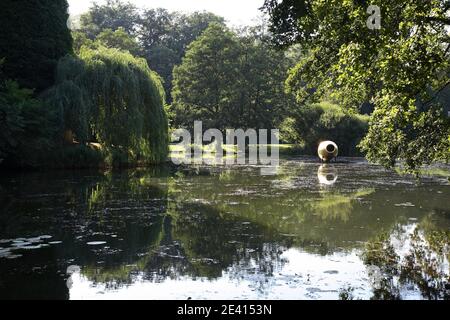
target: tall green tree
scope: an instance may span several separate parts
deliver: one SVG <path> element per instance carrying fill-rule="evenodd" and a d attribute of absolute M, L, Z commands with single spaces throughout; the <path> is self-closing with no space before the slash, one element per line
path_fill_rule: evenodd
<path fill-rule="evenodd" d="M 274 42 L 282 46 L 300 43 L 306 55 L 291 72 L 287 82 L 289 90 L 294 93 L 299 101 L 316 101 L 327 95 L 346 107 L 358 109 L 363 102 L 370 101 L 375 107 L 368 134 L 361 145 L 369 160 L 391 167 L 400 159 L 405 160 L 407 166 L 413 170 L 425 163 L 450 159 L 450 130 L 449 119 L 433 95 L 449 83 L 450 39 L 448 34 L 450 2 L 440 0 L 402 0 L 384 1 L 340 0 L 320 1 L 266 0 L 264 8 L 271 18 L 271 28 Z M 378 6 L 381 10 L 381 29 L 369 28 L 370 24 L 368 9 L 369 4 Z"/>
<path fill-rule="evenodd" d="M 3 70 L 7 78 L 17 80 L 22 87 L 35 89 L 39 92 L 51 86 L 54 81 L 54 74 L 57 62 L 62 57 L 72 52 L 72 39 L 67 25 L 68 15 L 68 5 L 66 0 L 43 1 L 39 0 L 1 0 L 0 5 L 0 58 L 4 58 Z"/>
<path fill-rule="evenodd" d="M 119 27 L 117 30 L 113 31 L 110 29 L 105 29 L 97 36 L 96 40 L 102 45 L 109 48 L 117 48 L 117 49 L 130 52 L 132 55 L 137 56 L 141 54 L 141 49 L 136 39 L 127 34 L 123 28 Z"/>
<path fill-rule="evenodd" d="M 225 25 L 224 19 L 209 12 L 196 12 L 189 14 L 169 11 L 161 8 L 145 10 L 141 12 L 131 3 L 120 0 L 109 0 L 103 4 L 94 3 L 88 12 L 80 17 L 80 26 L 74 34 L 76 50 L 80 48 L 80 43 L 89 44 L 89 40 L 93 41 L 97 39 L 113 36 L 115 45 L 111 45 L 111 38 L 105 46 L 123 49 L 125 38 L 122 34 L 115 34 L 120 27 L 132 38 L 137 39 L 142 51 L 130 50 L 133 54 L 145 57 L 151 69 L 157 72 L 164 79 L 163 83 L 167 96 L 168 104 L 172 101 L 171 93 L 172 89 L 172 74 L 174 66 L 179 65 L 188 45 L 193 41 L 213 22 Z M 131 46 L 131 42 L 127 40 L 127 47 Z M 110 32 L 105 35 L 106 30 L 111 30 L 114 34 Z"/>
<path fill-rule="evenodd" d="M 188 126 L 193 125 L 193 120 L 203 120 L 205 127 L 222 128 L 235 122 L 236 116 L 233 111 L 237 106 L 237 98 L 236 94 L 239 76 L 239 65 L 240 51 L 238 37 L 225 27 L 218 24 L 212 24 L 199 38 L 190 45 L 181 65 L 174 68 L 173 111 L 176 115 L 175 125 L 181 125 Z"/>
<path fill-rule="evenodd" d="M 135 35 L 140 19 L 140 17 L 136 6 L 129 2 L 125 2 L 120 0 L 108 0 L 103 6 L 95 2 L 94 2 L 88 12 L 80 17 L 81 30 L 87 35 L 89 39 L 94 40 L 103 30 L 108 29 L 115 31 L 120 27 L 124 29 L 124 31 L 130 35 Z"/>
<path fill-rule="evenodd" d="M 122 51 L 126 51 L 130 52 L 133 56 L 140 56 L 142 53 L 142 49 L 136 39 L 125 32 L 125 30 L 120 26 L 115 32 L 110 29 L 105 29 L 96 37 L 94 41 L 90 40 L 85 34 L 79 31 L 73 32 L 74 46 L 75 52 L 80 52 L 81 48 L 85 46 L 92 48 L 96 48 L 102 46 L 108 48 L 113 48 L 118 49 Z"/>
<path fill-rule="evenodd" d="M 263 26 L 242 29 L 239 36 L 240 56 L 238 61 L 239 77 L 237 80 L 237 109 L 233 113 L 238 114 L 240 119 L 239 126 L 258 128 L 275 128 L 285 117 L 289 109 L 294 107 L 294 102 L 290 95 L 285 94 L 284 82 L 289 68 L 293 66 L 295 62 L 289 57 L 287 52 L 280 50 L 275 50 L 267 41 L 265 32 Z"/>
<path fill-rule="evenodd" d="M 164 86 L 168 96 L 168 102 L 171 103 L 172 99 L 171 95 L 173 78 L 172 75 L 174 67 L 180 64 L 188 46 L 192 42 L 206 30 L 211 23 L 217 23 L 225 26 L 225 19 L 208 12 L 195 12 L 191 14 L 183 14 L 176 12 L 170 12 L 165 9 L 160 8 L 147 10 L 143 12 L 139 29 L 139 37 L 147 59 L 151 68 L 161 75 L 164 80 Z"/>
<path fill-rule="evenodd" d="M 289 96 L 284 93 L 284 80 L 290 64 L 284 53 L 274 50 L 264 43 L 254 30 L 248 30 L 239 36 L 220 24 L 212 24 L 199 38 L 190 45 L 181 65 L 176 67 L 174 71 L 174 86 L 173 95 L 174 99 L 172 111 L 175 115 L 175 125 L 190 127 L 195 120 L 202 120 L 206 127 L 212 127 L 222 129 L 233 127 L 238 128 L 273 128 L 283 116 L 283 112 L 290 102 Z"/>
<path fill-rule="evenodd" d="M 167 118 L 164 108 L 164 92 L 158 75 L 149 69 L 145 59 L 133 57 L 130 53 L 98 46 L 95 50 L 83 46 L 78 57 L 69 56 L 61 60 L 58 66 L 57 77 L 57 85 L 47 93 L 46 99 L 59 113 L 61 121 L 59 126 L 61 133 L 68 130 L 72 131 L 77 141 L 83 143 L 94 141 L 100 142 L 109 155 L 110 162 L 114 165 L 141 161 L 147 163 L 157 163 L 166 159 L 168 144 L 168 127 Z"/>

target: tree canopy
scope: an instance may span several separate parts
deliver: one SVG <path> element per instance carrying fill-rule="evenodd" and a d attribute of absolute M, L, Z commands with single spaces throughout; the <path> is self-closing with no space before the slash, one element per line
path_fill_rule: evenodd
<path fill-rule="evenodd" d="M 158 75 L 151 71 L 144 59 L 134 58 L 131 54 L 114 49 L 100 47 L 94 50 L 83 47 L 78 57 L 69 56 L 61 60 L 58 66 L 56 86 L 47 93 L 47 101 L 59 111 L 61 121 L 60 126 L 61 130 L 71 130 L 74 134 L 77 141 L 83 143 L 90 141 L 97 141 L 107 150 L 111 158 L 110 162 L 128 163 L 136 161 L 142 161 L 148 163 L 154 163 L 163 161 L 167 155 L 168 141 L 167 117 L 164 108 L 164 92 Z"/>
<path fill-rule="evenodd" d="M 202 35 L 189 46 L 181 65 L 175 67 L 172 111 L 175 115 L 175 125 L 191 127 L 195 120 L 203 120 L 205 127 L 225 129 L 230 128 L 273 128 L 283 111 L 288 107 L 289 99 L 284 92 L 283 83 L 289 66 L 289 60 L 283 52 L 274 50 L 262 41 L 254 30 L 250 30 L 245 34 L 238 35 L 220 24 L 212 24 Z"/>
<path fill-rule="evenodd" d="M 226 24 L 224 19 L 209 12 L 196 12 L 188 14 L 173 12 L 161 8 L 144 10 L 141 12 L 131 3 L 118 0 L 109 0 L 104 4 L 94 3 L 88 12 L 80 17 L 80 26 L 74 34 L 76 49 L 80 47 L 80 43 L 87 43 L 94 40 L 102 42 L 104 46 L 128 50 L 133 54 L 146 58 L 150 68 L 158 73 L 162 77 L 168 103 L 172 101 L 171 93 L 172 89 L 172 73 L 175 66 L 180 64 L 188 45 L 193 41 L 212 23 Z M 124 33 L 129 34 L 127 38 Z"/>
<path fill-rule="evenodd" d="M 138 56 L 142 54 L 142 49 L 136 39 L 125 32 L 125 31 L 121 26 L 117 30 L 113 31 L 110 29 L 106 29 L 97 35 L 94 40 L 88 38 L 85 33 L 78 31 L 72 33 L 74 40 L 74 49 L 76 53 L 79 53 L 82 47 L 86 46 L 93 49 L 100 47 L 104 47 L 118 49 L 122 51 L 127 51 L 133 55 Z"/>
<path fill-rule="evenodd" d="M 381 12 L 381 30 L 368 28 L 366 24 L 369 15 L 367 11 L 368 3 L 362 0 L 300 1 L 286 0 L 282 1 L 266 0 L 264 9 L 271 17 L 270 29 L 273 34 L 273 40 L 277 45 L 286 46 L 299 42 L 305 55 L 291 72 L 287 81 L 288 90 L 295 94 L 299 102 L 316 101 L 327 95 L 345 107 L 357 110 L 365 102 L 371 102 L 375 107 L 368 134 L 361 145 L 370 160 L 392 167 L 398 159 L 405 160 L 408 167 L 414 169 L 423 164 L 438 160 L 448 160 L 450 156 L 450 132 L 449 119 L 435 99 L 435 94 L 449 83 L 449 71 L 450 38 L 448 32 L 450 5 L 448 1 L 434 0 L 420 0 L 373 1 L 369 4 L 380 6 Z"/>
<path fill-rule="evenodd" d="M 202 33 L 211 23 L 215 23 L 225 25 L 224 19 L 209 12 L 195 12 L 191 14 L 184 14 L 176 12 L 170 12 L 164 9 L 151 9 L 143 12 L 141 22 L 139 36 L 142 45 L 150 67 L 163 77 L 164 81 L 164 86 L 167 93 L 168 102 L 171 103 L 172 99 L 172 73 L 175 66 L 180 64 L 189 44 L 198 38 Z"/>
<path fill-rule="evenodd" d="M 120 27 L 124 29 L 124 31 L 130 35 L 134 35 L 140 19 L 137 8 L 129 2 L 124 2 L 120 0 L 109 0 L 103 5 L 94 2 L 89 11 L 80 17 L 81 31 L 83 32 L 92 40 L 96 37 L 103 31 L 106 29 L 110 29 L 115 32 Z"/>

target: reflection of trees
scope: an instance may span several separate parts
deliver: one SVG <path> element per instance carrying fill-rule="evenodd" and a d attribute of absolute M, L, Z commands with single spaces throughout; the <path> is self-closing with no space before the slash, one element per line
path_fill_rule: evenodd
<path fill-rule="evenodd" d="M 251 268 L 254 261 L 258 268 L 258 272 L 269 276 L 279 263 L 281 253 L 280 246 L 267 244 L 273 240 L 270 236 L 270 231 L 260 226 L 247 223 L 233 217 L 225 218 L 217 211 L 208 206 L 200 204 L 181 206 L 177 210 L 170 213 L 173 218 L 172 236 L 181 244 L 188 260 L 192 266 L 193 276 L 213 278 L 222 276 L 222 271 L 227 270 L 238 275 L 242 270 Z"/>
<path fill-rule="evenodd" d="M 0 182 L 6 191 L 1 201 L 0 210 L 0 234 L 6 238 L 12 238 L 29 233 L 29 221 L 33 221 L 33 226 L 34 232 L 45 234 L 54 231 L 53 228 L 58 229 L 61 223 L 54 223 L 56 219 L 59 222 L 64 219 L 63 215 L 68 211 L 75 208 L 77 203 L 84 203 L 90 187 L 100 181 L 103 177 L 97 173 L 87 174 L 81 176 L 77 173 L 56 171 L 47 173 L 33 172 L 13 175 L 2 173 Z M 46 214 L 50 208 L 57 208 L 58 216 L 53 212 Z M 33 219 L 38 213 L 40 219 Z"/>
<path fill-rule="evenodd" d="M 339 246 L 347 246 L 351 244 L 350 240 L 365 240 L 368 226 L 373 223 L 371 219 L 367 220 L 367 215 L 360 204 L 359 199 L 369 196 L 374 189 L 365 189 L 342 193 L 332 190 L 322 190 L 314 179 L 315 190 L 298 188 L 298 177 L 305 168 L 301 167 L 289 173 L 281 169 L 281 175 L 271 178 L 264 178 L 258 175 L 244 174 L 238 170 L 204 173 L 194 176 L 189 172 L 172 180 L 169 186 L 171 203 L 200 203 L 215 209 L 223 224 L 228 220 L 245 221 L 258 225 L 271 232 L 273 236 L 288 235 L 290 245 L 310 246 L 309 249 L 325 253 Z M 350 229 L 352 232 L 342 233 L 342 229 Z M 367 226 L 366 230 L 360 226 Z"/>
<path fill-rule="evenodd" d="M 118 288 L 143 278 L 152 281 L 162 281 L 168 278 L 192 277 L 217 278 L 225 272 L 234 279 L 249 278 L 258 290 L 263 290 L 269 285 L 271 276 L 283 266 L 282 252 L 289 248 L 298 247 L 309 252 L 324 254 L 355 247 L 386 232 L 389 236 L 369 242 L 365 255 L 366 263 L 372 267 L 373 274 L 382 274 L 374 290 L 375 298 L 390 298 L 401 297 L 403 288 L 399 282 L 416 284 L 426 297 L 443 297 L 442 288 L 449 284 L 432 282 L 443 277 L 439 268 L 442 264 L 438 257 L 448 257 L 448 233 L 443 235 L 435 225 L 448 225 L 448 212 L 441 208 L 446 194 L 437 194 L 421 201 L 428 207 L 436 207 L 434 214 L 425 216 L 419 207 L 397 207 L 393 204 L 412 202 L 422 196 L 420 188 L 402 193 L 357 187 L 341 188 L 338 181 L 334 186 L 320 187 L 315 171 L 299 166 L 292 169 L 282 167 L 278 176 L 260 177 L 258 168 L 186 168 L 170 176 L 163 168 L 152 170 L 132 170 L 119 172 L 47 176 L 25 179 L 12 189 L 19 194 L 8 192 L 8 206 L 0 207 L 0 219 L 8 219 L 10 238 L 28 231 L 30 221 L 36 221 L 33 232 L 54 235 L 56 240 L 63 240 L 63 245 L 52 248 L 50 253 L 60 261 L 76 258 L 69 263 L 80 265 L 82 274 L 93 282 L 106 284 L 107 288 Z M 393 234 L 406 234 L 401 228 L 394 233 L 396 225 L 407 225 L 405 220 L 408 216 L 421 218 L 417 236 L 399 240 L 418 244 L 411 247 L 409 258 L 400 256 L 395 246 L 390 247 Z M 38 195 L 44 190 L 50 195 L 23 202 L 21 195 Z M 107 240 L 106 247 L 89 247 L 87 241 Z M 54 258 L 46 256 L 46 261 Z"/>
<path fill-rule="evenodd" d="M 309 251 L 325 254 L 340 248 L 354 247 L 358 242 L 373 238 L 396 225 L 403 216 L 392 204 L 412 201 L 418 196 L 414 192 L 408 195 L 364 189 L 339 191 L 332 188 L 319 188 L 316 176 L 313 182 L 306 180 L 306 188 L 298 187 L 301 182 L 295 177 L 305 169 L 301 167 L 289 173 L 282 170 L 281 176 L 267 177 L 218 168 L 190 170 L 181 170 L 169 178 L 134 172 L 126 176 L 104 177 L 104 183 L 94 187 L 86 203 L 89 219 L 98 221 L 97 228 L 109 228 L 124 239 L 124 243 L 111 243 L 112 247 L 124 250 L 112 255 L 99 253 L 82 258 L 83 274 L 94 282 L 106 283 L 111 287 L 118 287 L 134 281 L 138 277 L 153 281 L 162 281 L 168 278 L 176 279 L 183 276 L 214 278 L 220 277 L 224 271 L 236 279 L 248 277 L 261 290 L 268 285 L 266 281 L 284 264 L 281 255 L 286 248 L 297 246 Z M 427 258 L 427 246 L 417 240 L 421 237 L 411 238 L 417 243 L 408 259 L 399 259 L 395 250 L 390 248 L 387 238 L 369 242 L 365 258 L 367 264 L 378 268 L 371 271 L 383 274 L 374 290 L 374 298 L 395 298 L 401 296 L 400 281 L 422 284 L 443 276 L 433 271 L 438 267 Z M 432 289 L 427 284 L 419 289 L 428 297 L 439 296 L 444 282 Z M 434 233 L 423 231 L 423 237 L 437 237 Z M 427 220 L 422 218 L 422 229 L 435 228 L 426 225 Z M 420 214 L 420 210 L 412 208 L 407 211 L 414 215 Z M 370 208 L 377 214 L 368 214 L 368 205 L 363 202 L 370 201 Z M 95 265 L 100 256 L 104 262 L 102 266 Z M 431 266 L 428 274 L 421 271 L 426 266 Z M 386 207 L 386 199 L 391 199 L 391 208 Z M 429 200 L 442 204 L 442 199 L 438 198 Z M 81 256 L 86 248 L 79 248 Z"/>
<path fill-rule="evenodd" d="M 292 246 L 299 246 L 307 250 L 324 254 L 378 236 L 377 240 L 368 243 L 364 258 L 366 263 L 373 268 L 369 272 L 374 277 L 378 275 L 373 298 L 386 299 L 400 298 L 406 284 L 411 283 L 417 286 L 425 297 L 432 298 L 444 297 L 445 289 L 444 275 L 439 269 L 443 245 L 450 240 L 435 232 L 434 218 L 423 218 L 417 231 L 401 241 L 411 243 L 410 254 L 401 257 L 391 243 L 393 231 L 383 237 L 379 236 L 400 222 L 394 206 L 389 210 L 385 208 L 386 198 L 395 203 L 413 201 L 417 194 L 390 194 L 389 190 L 375 193 L 373 189 L 365 189 L 340 191 L 320 188 L 303 190 L 298 188 L 297 172 L 270 178 L 241 173 L 235 170 L 199 169 L 181 171 L 169 178 L 156 177 L 151 174 L 143 175 L 134 172 L 126 176 L 105 176 L 104 183 L 96 186 L 87 201 L 87 207 L 90 219 L 98 219 L 98 226 L 112 227 L 125 242 L 113 246 L 124 249 L 122 253 L 102 256 L 105 262 L 102 266 L 95 265 L 99 254 L 86 258 L 82 273 L 94 282 L 106 283 L 110 287 L 117 287 L 134 281 L 138 276 L 153 281 L 162 281 L 168 278 L 176 279 L 183 276 L 214 278 L 220 277 L 225 270 L 233 278 L 249 278 L 262 291 L 273 273 L 280 269 L 284 262 L 280 257 L 283 251 Z M 368 214 L 366 205 L 360 201 L 370 201 L 372 210 L 378 215 Z M 411 207 L 410 212 L 417 215 L 419 210 Z M 127 217 L 136 224 L 127 226 Z M 154 202 L 155 199 L 166 199 L 165 202 Z M 398 235 L 405 234 L 404 230 L 397 230 Z M 124 210 L 134 206 L 137 210 Z M 120 214 L 113 214 L 116 207 Z M 156 205 L 161 210 L 153 211 Z"/>
<path fill-rule="evenodd" d="M 280 251 L 278 246 L 265 244 L 264 239 L 269 232 L 258 226 L 243 223 L 242 219 L 224 218 L 224 213 L 207 204 L 195 203 L 195 199 L 186 200 L 186 192 L 178 193 L 176 189 L 177 179 L 162 180 L 151 176 L 144 176 L 128 173 L 127 176 L 109 176 L 100 184 L 92 188 L 91 196 L 87 198 L 87 209 L 89 220 L 96 220 L 95 226 L 91 227 L 92 231 L 105 233 L 112 232 L 123 238 L 124 242 L 114 243 L 114 248 L 119 251 L 112 254 L 98 252 L 90 255 L 86 247 L 80 247 L 78 255 L 81 264 L 87 266 L 82 268 L 82 274 L 95 282 L 106 283 L 108 287 L 115 288 L 134 281 L 134 277 L 138 274 L 149 280 L 157 281 L 184 276 L 216 278 L 221 276 L 224 270 L 229 269 L 230 273 L 238 274 L 244 269 L 254 264 L 258 265 L 258 271 L 270 275 L 279 261 Z M 166 185 L 170 191 L 171 203 L 166 203 L 163 212 L 151 213 L 152 206 L 146 209 L 146 201 L 168 197 L 157 188 L 162 185 Z M 127 218 L 132 219 L 133 225 L 127 225 Z M 95 264 L 100 258 L 104 261 L 102 265 Z M 200 176 L 206 172 L 197 172 Z M 137 210 L 126 210 L 135 207 Z M 151 210 L 147 215 L 145 210 Z"/>
<path fill-rule="evenodd" d="M 147 242 L 147 250 L 129 266 L 125 266 L 126 259 L 121 255 L 121 264 L 115 265 L 109 261 L 102 266 L 94 266 L 90 265 L 82 270 L 83 275 L 95 282 L 102 282 L 113 288 L 133 281 L 132 275 L 142 271 L 145 279 L 155 281 L 162 281 L 168 278 L 176 279 L 182 276 L 216 278 L 221 276 L 224 270 L 228 270 L 231 274 L 242 275 L 244 270 L 248 270 L 255 264 L 258 268 L 257 272 L 269 276 L 280 267 L 280 256 L 282 252 L 279 246 L 264 243 L 265 232 L 260 228 L 245 224 L 238 220 L 222 220 L 219 214 L 209 207 L 199 204 L 195 206 L 178 207 L 178 211 L 171 211 L 165 219 L 165 226 L 161 226 L 163 236 L 159 238 L 157 242 Z"/>
<path fill-rule="evenodd" d="M 25 259 L 31 254 L 25 254 L 21 261 L 24 270 L 40 264 L 45 265 L 45 270 L 50 270 L 51 266 L 65 270 L 67 266 L 65 261 L 82 266 L 82 273 L 94 282 L 105 283 L 113 288 L 134 282 L 134 273 L 145 268 L 145 263 L 139 266 L 141 256 L 158 247 L 164 234 L 165 213 L 167 206 L 167 173 L 163 167 L 151 169 L 101 173 L 93 171 L 42 173 L 25 174 L 7 181 L 10 185 L 6 205 L 0 207 L 0 218 L 1 226 L 0 231 L 2 239 L 49 234 L 53 236 L 52 240 L 61 240 L 62 244 L 53 246 L 41 251 L 30 260 Z M 106 241 L 105 246 L 88 246 L 89 241 Z M 157 179 L 158 183 L 148 184 L 151 179 Z M 8 279 L 14 280 L 15 275 L 10 275 Z"/>
<path fill-rule="evenodd" d="M 417 288 L 425 299 L 450 299 L 450 280 L 449 253 L 450 233 L 448 228 L 441 229 L 434 223 L 430 221 L 430 216 L 425 216 L 419 224 L 409 226 L 411 230 L 407 231 L 405 226 L 396 226 L 401 230 L 395 230 L 391 233 L 384 234 L 367 243 L 363 256 L 364 261 L 369 269 L 369 275 L 372 271 L 374 299 L 400 299 L 412 288 Z"/>
<path fill-rule="evenodd" d="M 164 187 L 167 180 L 159 171 L 139 170 L 132 170 L 119 173 L 109 173 L 102 182 L 92 187 L 86 202 L 86 214 L 84 218 L 91 234 L 98 234 L 102 237 L 115 236 L 107 242 L 108 248 L 96 250 L 84 244 L 76 247 L 79 262 L 83 265 L 82 274 L 95 282 L 104 283 L 113 288 L 132 283 L 136 274 L 144 269 L 146 265 L 145 258 L 148 252 L 157 250 L 164 236 L 165 214 L 167 206 L 167 191 Z M 89 236 L 84 228 L 79 235 L 90 241 Z M 148 183 L 151 179 L 159 180 L 159 185 Z M 99 260 L 103 261 L 102 265 L 95 264 Z"/>
<path fill-rule="evenodd" d="M 354 209 L 358 199 L 364 197 L 368 196 L 375 191 L 373 189 L 362 189 L 350 194 L 332 193 L 322 193 L 320 198 L 316 201 L 312 202 L 307 210 L 311 211 L 316 213 L 318 217 L 324 221 L 337 221 L 348 222 L 351 217 L 351 214 Z"/>

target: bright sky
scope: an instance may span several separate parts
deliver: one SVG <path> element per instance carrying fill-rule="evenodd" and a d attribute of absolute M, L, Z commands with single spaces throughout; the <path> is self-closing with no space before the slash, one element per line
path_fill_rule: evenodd
<path fill-rule="evenodd" d="M 208 11 L 224 17 L 231 25 L 247 25 L 254 24 L 252 20 L 253 20 L 261 15 L 261 13 L 258 9 L 263 5 L 264 0 L 124 0 L 135 4 L 138 8 L 157 8 L 159 7 L 168 9 L 170 11 L 182 11 L 186 12 L 201 11 Z M 69 10 L 72 15 L 77 15 L 88 10 L 94 0 L 68 0 L 69 4 Z M 107 2 L 104 0 L 97 0 L 96 2 L 100 4 Z"/>

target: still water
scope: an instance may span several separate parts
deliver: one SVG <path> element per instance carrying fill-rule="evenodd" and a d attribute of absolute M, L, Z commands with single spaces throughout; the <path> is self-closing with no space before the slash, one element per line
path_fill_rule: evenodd
<path fill-rule="evenodd" d="M 77 299 L 397 299 L 449 299 L 450 219 L 450 185 L 446 177 L 429 176 L 419 180 L 374 166 L 358 159 L 322 166 L 313 159 L 303 158 L 284 159 L 273 175 L 267 175 L 257 166 L 159 168 L 130 170 L 121 172 L 61 171 L 46 173 L 1 174 L 0 183 L 0 298 Z"/>

